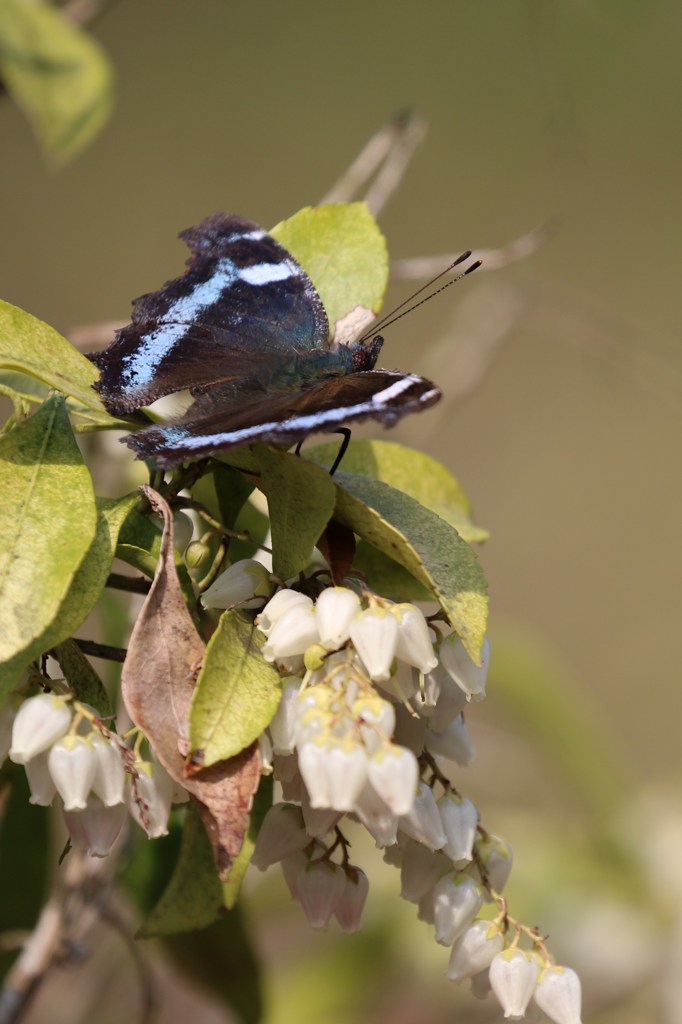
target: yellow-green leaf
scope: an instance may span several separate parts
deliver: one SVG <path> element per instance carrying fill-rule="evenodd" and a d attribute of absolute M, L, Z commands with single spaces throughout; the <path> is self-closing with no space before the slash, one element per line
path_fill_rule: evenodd
<path fill-rule="evenodd" d="M 191 702 L 189 739 L 193 760 L 205 767 L 234 756 L 251 744 L 271 722 L 281 696 L 280 676 L 275 667 L 264 661 L 260 653 L 265 639 L 252 623 L 237 611 L 227 611 L 222 615 L 217 628 L 209 642 Z"/>
<path fill-rule="evenodd" d="M 9 92 L 23 110 L 48 156 L 58 162 L 65 162 L 83 150 L 97 134 L 108 117 L 112 106 L 112 72 L 108 59 L 96 41 L 53 6 L 40 0 L 3 0 L 0 4 L 0 73 Z"/>
<path fill-rule="evenodd" d="M 377 313 L 381 307 L 388 280 L 389 267 L 386 241 L 367 205 L 362 202 L 341 204 L 329 204 L 316 207 L 306 207 L 272 229 L 271 234 L 289 250 L 310 276 L 328 313 L 332 335 L 336 321 L 356 306 L 362 306 Z"/>

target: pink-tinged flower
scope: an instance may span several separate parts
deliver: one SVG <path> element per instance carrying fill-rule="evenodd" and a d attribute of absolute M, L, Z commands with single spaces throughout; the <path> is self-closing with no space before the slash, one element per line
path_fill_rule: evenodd
<path fill-rule="evenodd" d="M 385 802 L 368 782 L 359 794 L 355 804 L 354 811 L 360 821 L 375 841 L 378 848 L 391 847 L 396 841 L 398 819 Z"/>
<path fill-rule="evenodd" d="M 126 787 L 126 797 L 132 817 L 150 838 L 157 838 L 167 834 L 174 784 L 172 779 L 160 764 L 146 761 L 138 761 L 134 764 L 138 774 L 136 779 L 129 781 Z"/>
<path fill-rule="evenodd" d="M 252 559 L 242 559 L 232 565 L 217 577 L 213 583 L 202 594 L 200 600 L 205 609 L 230 609 L 238 606 L 245 609 L 259 608 L 266 602 L 274 586 L 270 575 L 264 566 Z"/>
<path fill-rule="evenodd" d="M 416 606 L 409 604 L 396 604 L 391 607 L 390 611 L 398 619 L 399 629 L 396 651 L 396 656 L 407 664 L 416 668 L 423 673 L 427 673 L 435 669 L 438 664 L 438 659 L 435 654 L 429 633 L 429 629 L 423 614 Z"/>
<path fill-rule="evenodd" d="M 113 742 L 106 740 L 100 733 L 93 733 L 90 738 L 90 742 L 96 756 L 96 770 L 92 785 L 92 790 L 101 800 L 107 808 L 124 802 L 125 796 L 125 779 L 126 775 L 118 748 Z"/>
<path fill-rule="evenodd" d="M 433 900 L 435 924 L 435 940 L 440 944 L 450 946 L 470 924 L 479 912 L 483 903 L 482 891 L 470 876 L 451 872 L 437 882 L 433 891 Z"/>
<path fill-rule="evenodd" d="M 437 732 L 431 729 L 427 729 L 425 740 L 425 746 L 432 753 L 453 761 L 462 767 L 466 767 L 474 759 L 475 751 L 463 715 L 459 714 L 442 732 Z"/>
<path fill-rule="evenodd" d="M 440 660 L 443 667 L 450 676 L 465 693 L 467 700 L 477 701 L 485 698 L 485 690 L 490 658 L 490 643 L 486 634 L 481 651 L 481 665 L 477 666 L 471 659 L 462 642 L 454 633 L 442 640 L 439 651 Z"/>
<path fill-rule="evenodd" d="M 392 663 L 396 652 L 399 630 L 398 620 L 388 610 L 372 607 L 355 616 L 350 627 L 350 637 L 370 677 L 376 681 L 384 681 L 389 679 Z"/>
<path fill-rule="evenodd" d="M 535 1001 L 542 1011 L 556 1024 L 581 1024 L 581 987 L 580 980 L 576 972 L 569 968 L 560 966 L 548 966 L 541 973 L 534 994 Z"/>
<path fill-rule="evenodd" d="M 394 814 L 398 816 L 408 814 L 414 802 L 419 776 L 419 766 L 415 756 L 409 749 L 393 744 L 386 744 L 374 753 L 369 761 L 369 780 L 372 786 L 385 802 Z"/>
<path fill-rule="evenodd" d="M 48 755 L 48 767 L 56 788 L 64 803 L 65 811 L 85 809 L 88 795 L 95 777 L 97 762 L 95 753 L 90 743 L 79 735 L 66 735 L 52 746 Z"/>
<path fill-rule="evenodd" d="M 401 816 L 398 823 L 400 831 L 432 850 L 440 849 L 445 846 L 447 839 L 433 792 L 425 782 L 420 782 L 412 808 L 407 815 Z"/>
<path fill-rule="evenodd" d="M 319 642 L 319 638 L 314 605 L 297 602 L 281 615 L 274 624 L 262 649 L 262 654 L 265 660 L 271 662 L 298 655 L 302 655 L 308 647 Z"/>
<path fill-rule="evenodd" d="M 536 955 L 511 947 L 496 955 L 491 963 L 489 974 L 491 986 L 496 997 L 501 1005 L 506 1019 L 519 1020 L 525 1016 L 526 1009 L 535 990 L 540 969 Z"/>
<path fill-rule="evenodd" d="M 433 852 L 420 843 L 411 840 L 404 844 L 401 867 L 401 896 L 408 901 L 417 903 L 431 893 L 437 882 L 453 869 L 450 860 L 440 851 Z"/>
<path fill-rule="evenodd" d="M 333 912 L 342 930 L 346 933 L 356 932 L 360 928 L 361 918 L 369 889 L 369 883 L 366 875 L 360 868 L 348 866 L 345 870 L 345 886 Z"/>
<path fill-rule="evenodd" d="M 341 819 L 342 813 L 333 807 L 321 808 L 313 808 L 310 804 L 310 800 L 306 788 L 302 786 L 301 801 L 301 808 L 306 832 L 308 836 L 318 838 L 327 834 Z"/>
<path fill-rule="evenodd" d="M 350 636 L 351 623 L 361 610 L 360 600 L 355 592 L 345 587 L 329 587 L 322 591 L 317 600 L 316 605 L 317 620 L 320 640 L 323 646 L 328 650 L 336 650 L 346 643 Z"/>
<path fill-rule="evenodd" d="M 297 591 L 289 589 L 282 589 L 275 593 L 257 618 L 256 623 L 261 632 L 269 636 L 274 626 L 284 613 L 297 605 L 312 607 L 312 599 Z"/>
<path fill-rule="evenodd" d="M 46 750 L 65 735 L 71 725 L 72 717 L 72 709 L 62 698 L 51 694 L 43 693 L 25 700 L 18 710 L 14 720 L 12 731 L 12 742 L 8 757 L 17 764 L 24 764 L 32 758 Z"/>
<path fill-rule="evenodd" d="M 50 806 L 56 793 L 56 788 L 48 767 L 48 750 L 32 758 L 24 766 L 31 795 L 29 801 L 32 805 L 43 806 Z"/>
<path fill-rule="evenodd" d="M 449 979 L 458 983 L 473 976 L 488 967 L 494 958 L 503 948 L 504 940 L 498 926 L 490 921 L 476 921 L 457 938 L 452 948 L 447 974 Z"/>
<path fill-rule="evenodd" d="M 92 857 L 104 857 L 108 855 L 127 817 L 127 809 L 123 803 L 112 806 L 105 806 L 99 798 L 91 795 L 88 799 L 85 809 L 77 811 L 64 811 L 64 817 L 73 847 L 84 850 Z"/>
<path fill-rule="evenodd" d="M 346 884 L 345 872 L 338 865 L 323 861 L 310 863 L 303 869 L 296 882 L 296 889 L 300 903 L 312 928 L 319 929 L 326 928 L 329 920 L 343 896 Z"/>
<path fill-rule="evenodd" d="M 478 811 L 472 802 L 466 798 L 462 798 L 450 793 L 446 793 L 438 800 L 438 808 L 447 840 L 443 848 L 444 852 L 450 857 L 456 867 L 463 867 L 471 860 L 478 822 Z"/>
<path fill-rule="evenodd" d="M 261 825 L 251 863 L 260 870 L 264 870 L 269 866 L 302 850 L 311 841 L 306 832 L 300 808 L 291 804 L 279 803 L 273 805 L 268 811 Z"/>

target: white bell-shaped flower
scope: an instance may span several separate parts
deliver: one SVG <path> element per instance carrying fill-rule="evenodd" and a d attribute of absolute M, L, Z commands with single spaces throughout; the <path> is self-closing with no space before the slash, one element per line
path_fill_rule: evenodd
<path fill-rule="evenodd" d="M 351 623 L 361 610 L 360 600 L 356 593 L 348 588 L 342 587 L 329 587 L 322 591 L 317 600 L 316 605 L 317 619 L 320 641 L 327 650 L 337 650 L 349 639 Z"/>
<path fill-rule="evenodd" d="M 60 697 L 51 694 L 43 693 L 25 700 L 16 713 L 12 730 L 12 740 L 9 756 L 12 761 L 19 764 L 25 764 L 33 757 L 48 749 L 68 731 L 72 720 L 72 710 L 69 704 Z"/>
<path fill-rule="evenodd" d="M 72 844 L 75 848 L 86 851 L 92 857 L 104 857 L 108 855 L 127 818 L 127 809 L 124 803 L 106 807 L 97 796 L 91 795 L 88 799 L 85 809 L 77 811 L 64 811 L 64 817 Z"/>
<path fill-rule="evenodd" d="M 490 965 L 489 975 L 491 987 L 502 1008 L 506 1019 L 517 1020 L 524 1018 L 526 1009 L 535 990 L 540 969 L 536 956 L 518 948 L 511 947 L 495 956 Z"/>
<path fill-rule="evenodd" d="M 452 793 L 446 793 L 438 800 L 438 808 L 445 833 L 447 837 L 447 841 L 443 848 L 444 852 L 450 857 L 456 867 L 464 867 L 472 858 L 472 854 L 478 823 L 478 813 L 474 804 L 466 798 L 459 797 Z"/>
<path fill-rule="evenodd" d="M 449 859 L 440 851 L 433 852 L 421 843 L 411 840 L 404 845 L 401 867 L 401 896 L 408 901 L 417 903 L 426 896 L 431 893 L 437 882 L 452 870 L 452 865 Z"/>
<path fill-rule="evenodd" d="M 541 974 L 534 992 L 534 1000 L 546 1015 L 556 1024 L 581 1024 L 581 986 L 579 976 L 570 968 L 552 965 L 545 968 Z"/>
<path fill-rule="evenodd" d="M 440 666 L 424 678 L 426 688 L 431 681 L 432 689 L 435 693 L 435 703 L 428 716 L 429 726 L 433 731 L 442 732 L 465 707 L 467 700 L 465 693 L 460 688 Z"/>
<path fill-rule="evenodd" d="M 161 765 L 155 762 L 137 761 L 134 766 L 138 774 L 134 780 L 127 779 L 126 798 L 132 817 L 150 838 L 158 838 L 168 833 L 168 822 L 174 788 L 173 780 Z"/>
<path fill-rule="evenodd" d="M 427 673 L 436 668 L 438 662 L 429 633 L 429 629 L 423 614 L 416 606 L 409 604 L 396 604 L 391 607 L 390 611 L 398 619 L 399 629 L 396 651 L 396 656 L 407 664 L 416 668 L 423 673 Z"/>
<path fill-rule="evenodd" d="M 448 979 L 458 983 L 488 968 L 494 957 L 503 950 L 504 940 L 499 928 L 494 922 L 481 920 L 473 923 L 458 938 L 453 945 L 447 971 Z"/>
<path fill-rule="evenodd" d="M 269 731 L 272 743 L 272 747 L 274 755 L 286 755 L 291 753 L 294 749 L 296 741 L 296 725 L 299 709 L 299 694 L 302 680 L 296 676 L 287 678 L 282 681 L 282 693 L 279 705 L 269 726 Z"/>
<path fill-rule="evenodd" d="M 425 746 L 432 753 L 453 761 L 462 767 L 466 767 L 473 759 L 475 755 L 475 750 L 463 716 L 460 714 L 450 722 L 442 732 L 437 732 L 429 728 L 426 733 L 425 740 Z"/>
<path fill-rule="evenodd" d="M 343 932 L 348 933 L 353 933 L 359 930 L 362 914 L 369 890 L 369 882 L 365 873 L 360 868 L 348 866 L 345 870 L 345 886 L 333 912 Z"/>
<path fill-rule="evenodd" d="M 399 627 L 397 618 L 386 609 L 375 607 L 370 607 L 355 617 L 350 625 L 350 637 L 370 677 L 376 681 L 384 681 L 389 679 L 398 641 Z"/>
<path fill-rule="evenodd" d="M 476 701 L 485 698 L 485 690 L 490 660 L 490 643 L 487 634 L 484 639 L 481 654 L 481 666 L 476 665 L 467 652 L 462 642 L 455 634 L 451 634 L 441 642 L 439 653 L 442 666 L 451 677 L 464 692 L 468 700 Z"/>
<path fill-rule="evenodd" d="M 106 740 L 100 733 L 93 733 L 90 738 L 90 742 L 95 753 L 96 759 L 96 770 L 92 785 L 92 790 L 102 801 L 107 808 L 124 802 L 125 796 L 125 772 L 119 751 L 114 742 Z"/>
<path fill-rule="evenodd" d="M 251 863 L 260 870 L 264 870 L 269 866 L 303 850 L 311 840 L 305 829 L 300 807 L 287 803 L 277 803 L 272 806 L 265 815 L 259 831 Z"/>
<path fill-rule="evenodd" d="M 352 811 L 357 799 L 365 784 L 367 778 L 369 762 L 367 754 L 363 746 L 350 740 L 339 743 L 334 743 L 329 750 L 326 759 L 326 769 L 328 780 L 330 805 L 339 811 L 348 812 Z"/>
<path fill-rule="evenodd" d="M 242 559 L 233 564 L 216 578 L 214 582 L 202 594 L 200 600 L 205 609 L 228 609 L 238 607 L 245 609 L 252 609 L 261 607 L 272 592 L 273 585 L 270 573 L 258 562 L 252 559 Z"/>
<path fill-rule="evenodd" d="M 283 616 L 285 612 L 297 605 L 312 607 L 312 599 L 306 595 L 294 590 L 286 588 L 276 592 L 256 619 L 256 624 L 261 632 L 269 636 L 277 621 Z"/>
<path fill-rule="evenodd" d="M 300 874 L 296 883 L 298 899 L 312 928 L 320 929 L 325 928 L 344 894 L 346 883 L 345 871 L 333 862 L 317 861 L 307 865 Z"/>
<path fill-rule="evenodd" d="M 56 788 L 48 767 L 48 759 L 49 751 L 45 751 L 29 760 L 24 766 L 31 795 L 29 801 L 32 805 L 43 806 L 51 806 L 53 800 L 56 793 Z"/>
<path fill-rule="evenodd" d="M 381 849 L 391 846 L 396 843 L 398 819 L 378 793 L 368 782 L 357 797 L 354 810 L 357 817 L 375 841 L 377 847 Z"/>
<path fill-rule="evenodd" d="M 343 814 L 333 807 L 319 808 L 312 808 L 307 790 L 303 785 L 301 795 L 301 807 L 306 833 L 312 838 L 320 838 L 326 835 L 339 821 Z"/>
<path fill-rule="evenodd" d="M 64 803 L 65 811 L 85 809 L 88 794 L 94 780 L 97 767 L 97 759 L 92 746 L 84 737 L 68 734 L 54 744 L 48 753 L 48 767 L 56 788 Z"/>
<path fill-rule="evenodd" d="M 391 743 L 385 745 L 373 754 L 369 762 L 369 780 L 372 786 L 385 802 L 394 814 L 399 816 L 408 814 L 412 807 L 416 794 L 419 777 L 419 766 L 415 756 L 409 749 Z"/>
<path fill-rule="evenodd" d="M 304 654 L 307 648 L 319 642 L 319 638 L 314 605 L 296 602 L 279 617 L 272 628 L 262 649 L 263 658 L 268 662 L 278 661 L 284 658 Z"/>
<path fill-rule="evenodd" d="M 497 836 L 488 834 L 485 838 L 481 839 L 477 846 L 478 852 L 486 873 L 491 888 L 498 894 L 502 893 L 512 870 L 513 862 L 513 852 L 509 843 Z"/>
<path fill-rule="evenodd" d="M 435 939 L 440 944 L 450 946 L 455 940 L 470 924 L 479 912 L 483 903 L 482 891 L 470 876 L 450 872 L 436 883 L 433 892 L 433 898 L 435 929 Z"/>
<path fill-rule="evenodd" d="M 398 823 L 400 831 L 432 850 L 438 850 L 445 846 L 447 839 L 432 789 L 424 782 L 420 782 L 413 805 L 407 815 L 401 816 Z"/>
<path fill-rule="evenodd" d="M 352 714 L 358 722 L 365 749 L 371 754 L 392 739 L 395 729 L 396 717 L 393 705 L 378 696 L 372 697 L 362 696 L 352 704 Z"/>

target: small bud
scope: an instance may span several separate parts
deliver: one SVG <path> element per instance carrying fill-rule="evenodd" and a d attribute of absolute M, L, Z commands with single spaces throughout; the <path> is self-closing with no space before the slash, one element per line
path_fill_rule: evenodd
<path fill-rule="evenodd" d="M 489 974 L 491 986 L 496 997 L 501 1005 L 506 1019 L 518 1020 L 524 1017 L 528 1004 L 535 990 L 540 968 L 536 957 L 518 948 L 510 948 L 496 955 L 491 963 Z"/>
<path fill-rule="evenodd" d="M 19 708 L 15 717 L 12 730 L 12 744 L 8 755 L 12 761 L 19 764 L 25 764 L 33 757 L 49 748 L 68 731 L 72 718 L 72 709 L 62 698 L 46 693 L 26 699 Z"/>
<path fill-rule="evenodd" d="M 448 968 L 446 973 L 449 979 L 458 983 L 488 968 L 493 959 L 503 948 L 504 940 L 499 928 L 495 923 L 488 921 L 476 921 L 464 932 L 458 938 L 453 945 Z"/>
<path fill-rule="evenodd" d="M 372 607 L 362 612 L 353 619 L 350 628 L 350 637 L 371 678 L 376 681 L 388 680 L 398 640 L 399 629 L 398 620 L 385 609 Z"/>
<path fill-rule="evenodd" d="M 318 628 L 321 642 L 327 650 L 337 650 L 349 639 L 351 623 L 361 610 L 360 600 L 354 591 L 344 587 L 329 587 L 322 591 L 316 603 Z"/>
<path fill-rule="evenodd" d="M 48 756 L 48 767 L 58 792 L 64 801 L 65 811 L 85 809 L 88 794 L 92 785 L 97 767 L 96 755 L 90 743 L 81 736 L 67 735 L 53 745 Z"/>
<path fill-rule="evenodd" d="M 369 782 L 395 815 L 405 815 L 409 813 L 415 798 L 419 774 L 419 765 L 413 753 L 406 748 L 393 744 L 386 744 L 373 754 L 369 762 Z"/>
<path fill-rule="evenodd" d="M 268 598 L 273 588 L 272 578 L 264 566 L 252 559 L 243 559 L 236 562 L 217 577 L 201 596 L 201 604 L 208 609 L 230 609 L 238 606 L 244 609 L 260 608 Z"/>
<path fill-rule="evenodd" d="M 359 930 L 362 912 L 367 898 L 369 887 L 369 882 L 365 873 L 360 868 L 348 866 L 344 869 L 345 877 L 345 886 L 333 912 L 343 932 L 348 933 L 353 933 Z"/>
<path fill-rule="evenodd" d="M 269 809 L 262 822 L 251 863 L 260 870 L 264 870 L 269 866 L 304 849 L 310 840 L 305 829 L 300 808 L 290 804 L 278 803 Z"/>
<path fill-rule="evenodd" d="M 581 986 L 579 976 L 570 968 L 552 965 L 545 968 L 540 975 L 534 994 L 535 1001 L 542 1011 L 556 1024 L 581 1024 Z"/>
<path fill-rule="evenodd" d="M 481 651 L 481 665 L 477 666 L 471 659 L 462 642 L 454 633 L 442 640 L 439 651 L 440 660 L 443 667 L 450 676 L 464 692 L 468 700 L 482 700 L 485 696 L 485 690 L 490 658 L 490 643 L 486 634 Z"/>
<path fill-rule="evenodd" d="M 438 807 L 444 830 L 448 839 L 442 850 L 450 857 L 456 867 L 460 868 L 465 866 L 471 860 L 478 822 L 478 811 L 472 802 L 466 798 L 462 798 L 450 793 L 446 793 L 438 800 Z"/>
<path fill-rule="evenodd" d="M 391 613 L 397 618 L 399 625 L 399 631 L 396 649 L 396 656 L 409 665 L 413 666 L 423 673 L 431 672 L 439 664 L 429 634 L 429 629 L 423 614 L 416 606 L 409 604 L 396 604 L 391 607 Z"/>
<path fill-rule="evenodd" d="M 307 865 L 302 871 L 297 880 L 296 885 L 299 900 L 311 927 L 318 929 L 325 928 L 343 896 L 346 884 L 345 872 L 339 866 L 330 862 L 318 861 Z"/>
<path fill-rule="evenodd" d="M 212 552 L 210 547 L 205 541 L 197 540 L 189 543 L 184 553 L 184 561 L 186 566 L 190 573 L 198 577 L 200 573 L 206 569 L 212 560 Z"/>

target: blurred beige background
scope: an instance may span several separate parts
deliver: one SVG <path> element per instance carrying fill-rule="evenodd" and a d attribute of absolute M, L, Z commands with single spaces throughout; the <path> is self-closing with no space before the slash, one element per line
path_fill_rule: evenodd
<path fill-rule="evenodd" d="M 388 331 L 381 362 L 434 377 L 447 395 L 443 403 L 387 436 L 413 444 L 444 460 L 460 479 L 492 538 L 481 554 L 491 584 L 493 645 L 498 634 L 501 677 L 514 643 L 537 657 L 598 734 L 590 758 L 610 749 L 636 791 L 662 792 L 666 814 L 673 811 L 679 770 L 680 560 L 680 270 L 682 139 L 680 129 L 682 8 L 672 0 L 535 0 L 312 3 L 308 0 L 245 3 L 120 0 L 93 28 L 117 68 L 118 96 L 113 119 L 85 155 L 59 172 L 47 169 L 20 113 L 4 99 L 1 104 L 0 295 L 64 330 L 87 322 L 126 318 L 131 299 L 179 273 L 186 255 L 176 232 L 218 209 L 231 209 L 268 226 L 322 197 L 373 132 L 406 105 L 429 120 L 429 135 L 381 221 L 394 259 L 470 248 L 499 247 L 551 218 L 557 223 L 553 238 L 527 261 L 469 279 Z M 496 687 L 468 719 L 480 753 L 463 786 L 479 801 L 486 825 L 507 835 L 519 856 L 518 900 L 532 902 L 532 881 L 546 836 L 543 823 L 589 830 L 591 821 L 561 770 L 561 752 L 527 732 L 503 678 L 504 700 L 496 704 Z M 682 1020 L 660 1014 L 660 986 L 648 980 L 635 996 L 595 996 L 589 1021 Z M 474 1006 L 439 979 L 446 952 L 435 950 L 427 971 L 438 971 L 436 1021 L 449 1019 L 455 1002 L 471 1020 L 498 1020 L 495 1008 Z M 420 1020 L 420 1016 L 384 1010 L 296 1010 L 298 1020 Z M 428 946 L 427 930 L 401 911 L 401 925 Z M 664 892 L 652 898 L 668 928 L 675 917 Z M 279 1024 L 297 1018 L 287 1014 L 273 964 Z M 393 284 L 388 303 L 404 298 L 410 284 Z M 594 874 L 605 866 L 594 851 L 583 862 Z M 550 878 L 562 872 L 550 858 Z"/>

